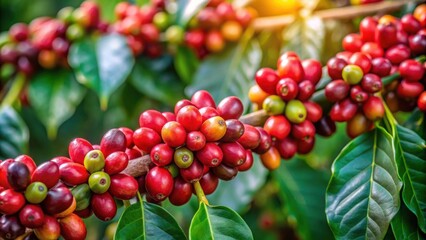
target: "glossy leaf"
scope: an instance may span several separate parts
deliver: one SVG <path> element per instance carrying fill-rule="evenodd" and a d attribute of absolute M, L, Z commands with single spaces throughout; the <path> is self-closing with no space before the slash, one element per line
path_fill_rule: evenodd
<path fill-rule="evenodd" d="M 332 168 L 332 176 L 327 189 L 326 196 L 326 212 L 328 221 L 336 239 L 355 239 L 359 238 L 374 239 L 382 239 L 385 235 L 392 219 L 399 209 L 400 201 L 399 192 L 402 185 L 398 177 L 395 159 L 395 148 L 392 137 L 381 127 L 376 127 L 375 129 L 356 138 L 349 143 L 341 152 L 334 162 Z"/>
<path fill-rule="evenodd" d="M 397 124 L 396 128 L 397 136 L 396 140 L 397 148 L 397 159 L 398 170 L 404 184 L 402 192 L 402 198 L 407 206 L 417 217 L 419 225 L 423 232 L 426 232 L 426 158 L 425 141 L 414 132 Z"/>
<path fill-rule="evenodd" d="M 21 118 L 13 108 L 9 106 L 0 108 L 0 160 L 9 158 L 13 158 L 26 152 L 28 147 L 29 135 L 27 127 Z"/>
<path fill-rule="evenodd" d="M 184 87 L 182 83 L 173 68 L 172 58 L 169 56 L 163 56 L 155 59 L 151 59 L 146 57 L 142 57 L 138 59 L 130 77 L 132 85 L 140 92 L 156 100 L 170 105 L 174 105 L 179 100 L 183 98 Z"/>
<path fill-rule="evenodd" d="M 278 194 L 282 198 L 288 213 L 296 218 L 297 222 L 297 230 L 302 239 L 308 240 L 311 239 L 332 239 L 332 234 L 328 226 L 325 211 L 325 201 L 324 197 L 326 190 L 328 181 L 330 174 L 326 172 L 313 169 L 301 159 L 297 158 L 281 164 L 280 168 L 272 172 L 272 177 L 278 184 L 279 189 Z"/>
<path fill-rule="evenodd" d="M 422 233 L 418 226 L 416 217 L 407 207 L 404 203 L 402 203 L 400 209 L 393 219 L 391 223 L 392 229 L 395 239 L 402 240 L 402 239 L 407 240 L 415 240 L 426 239 L 426 235 Z"/>
<path fill-rule="evenodd" d="M 189 239 L 197 240 L 218 239 L 242 239 L 246 240 L 253 239 L 252 233 L 249 227 L 244 221 L 236 212 L 229 208 L 222 206 L 208 206 L 204 203 L 200 202 L 199 208 L 192 220 L 189 231 Z"/>
<path fill-rule="evenodd" d="M 179 47 L 175 56 L 174 61 L 174 65 L 177 72 L 180 77 L 186 84 L 190 84 L 192 82 L 193 76 L 197 69 L 199 65 L 199 61 L 196 56 L 193 50 L 186 47 Z"/>
<path fill-rule="evenodd" d="M 207 196 L 210 202 L 214 203 L 214 204 L 226 206 L 238 212 L 241 212 L 247 209 L 254 196 L 257 192 L 265 183 L 268 172 L 262 165 L 258 155 L 254 153 L 254 163 L 252 167 L 249 171 L 243 172 L 239 172 L 235 178 L 230 181 L 220 181 L 218 186 L 215 192 Z"/>
<path fill-rule="evenodd" d="M 256 39 L 247 42 L 244 38 L 237 46 L 230 46 L 221 53 L 211 55 L 202 61 L 194 77 L 193 83 L 184 90 L 189 97 L 198 90 L 203 89 L 209 91 L 217 102 L 228 96 L 239 96 L 245 106 L 248 106 L 249 102 L 247 95 L 248 90 L 254 83 L 255 72 L 259 69 L 262 56 L 262 52 Z"/>
<path fill-rule="evenodd" d="M 300 18 L 284 29 L 283 36 L 284 43 L 283 47 L 282 52 L 289 51 L 295 51 L 299 55 L 300 59 L 314 58 L 315 59 L 321 59 L 325 37 L 325 27 L 323 22 L 320 18 L 316 17 L 311 17 L 304 19 Z"/>
<path fill-rule="evenodd" d="M 176 16 L 176 24 L 182 27 L 185 27 L 191 19 L 193 17 L 208 3 L 208 0 L 179 0 L 178 3 L 177 11 Z"/>
<path fill-rule="evenodd" d="M 138 203 L 132 205 L 125 210 L 118 223 L 117 229 L 114 239 L 118 240 L 131 239 L 147 240 L 152 239 L 186 239 L 186 237 L 174 218 L 163 208 L 157 205 L 143 201 L 143 203 L 138 202 Z"/>
<path fill-rule="evenodd" d="M 101 37 L 95 40 L 87 38 L 79 42 L 75 43 L 71 46 L 68 60 L 76 75 L 78 81 L 82 84 L 96 92 L 100 99 L 102 109 L 106 109 L 109 98 L 126 79 L 132 69 L 134 62 L 134 58 L 128 46 L 125 38 L 117 34 L 110 34 Z"/>
<path fill-rule="evenodd" d="M 85 95 L 86 90 L 78 83 L 76 81 L 73 75 L 70 71 L 62 70 L 56 71 L 44 71 L 39 73 L 30 81 L 29 88 L 29 99 L 38 117 L 44 125 L 46 127 L 49 138 L 55 138 L 58 129 L 60 125 L 72 116 Z"/>

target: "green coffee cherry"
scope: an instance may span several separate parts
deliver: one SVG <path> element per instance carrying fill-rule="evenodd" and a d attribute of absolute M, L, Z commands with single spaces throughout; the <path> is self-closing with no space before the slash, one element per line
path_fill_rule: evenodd
<path fill-rule="evenodd" d="M 88 184 L 86 183 L 82 184 L 81 184 L 75 187 L 71 190 L 72 194 L 74 197 L 76 201 L 76 211 L 82 210 L 87 208 L 90 204 L 91 194 L 91 190 Z"/>
<path fill-rule="evenodd" d="M 87 170 L 91 173 L 98 172 L 96 171 L 100 171 L 104 168 L 105 164 L 105 159 L 103 153 L 99 150 L 92 150 L 87 153 L 84 159 L 84 165 Z"/>
<path fill-rule="evenodd" d="M 306 109 L 303 103 L 299 100 L 292 100 L 288 102 L 286 107 L 285 110 L 285 115 L 288 120 L 293 123 L 300 123 L 304 121 L 306 119 L 307 113 Z"/>
<path fill-rule="evenodd" d="M 355 85 L 359 83 L 362 80 L 363 76 L 363 72 L 361 68 L 359 66 L 350 64 L 350 65 L 345 66 L 342 71 L 342 76 L 344 81 L 351 85 Z"/>
<path fill-rule="evenodd" d="M 48 189 L 44 183 L 40 182 L 32 182 L 26 189 L 24 195 L 28 202 L 35 204 L 41 203 L 46 197 L 47 195 Z"/>
<path fill-rule="evenodd" d="M 88 181 L 90 189 L 95 193 L 100 194 L 105 193 L 109 189 L 111 182 L 110 177 L 107 173 L 103 172 L 96 172 L 91 174 Z"/>
<path fill-rule="evenodd" d="M 275 95 L 270 95 L 272 96 L 268 96 L 263 102 L 262 107 L 266 112 L 269 115 L 278 115 L 283 113 L 285 108 L 285 102 L 279 96 Z"/>

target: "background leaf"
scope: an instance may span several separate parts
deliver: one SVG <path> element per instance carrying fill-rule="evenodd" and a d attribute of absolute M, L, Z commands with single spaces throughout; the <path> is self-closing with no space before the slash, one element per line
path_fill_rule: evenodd
<path fill-rule="evenodd" d="M 100 98 L 102 109 L 106 109 L 110 95 L 124 82 L 131 71 L 134 63 L 134 58 L 127 44 L 126 40 L 123 36 L 116 34 L 108 34 L 110 35 L 105 35 L 95 40 L 87 38 L 79 42 L 73 44 L 70 49 L 69 57 L 69 62 L 75 73 L 78 81 L 87 87 L 95 91 Z"/>
<path fill-rule="evenodd" d="M 316 170 L 307 165 L 302 159 L 297 158 L 282 163 L 279 169 L 272 172 L 272 177 L 278 184 L 280 196 L 283 200 L 285 207 L 289 214 L 295 217 L 297 221 L 297 230 L 302 239 L 306 240 L 313 239 L 332 239 L 332 234 L 328 226 L 325 211 L 325 201 L 324 197 L 330 175 L 328 172 Z"/>
<path fill-rule="evenodd" d="M 316 17 L 310 17 L 308 18 L 299 18 L 290 25 L 286 27 L 283 33 L 283 38 L 284 42 L 283 45 L 282 52 L 289 51 L 295 51 L 299 55 L 300 59 L 305 59 L 310 58 L 317 59 L 321 59 L 322 51 L 325 39 L 325 27 L 323 22 L 320 18 Z"/>
<path fill-rule="evenodd" d="M 223 205 L 233 209 L 238 212 L 241 212 L 247 209 L 248 205 L 252 200 L 257 191 L 264 185 L 268 172 L 262 165 L 258 155 L 254 153 L 254 164 L 250 170 L 245 172 L 239 172 L 237 176 L 233 180 L 229 181 L 220 181 L 219 186 L 213 194 L 207 196 L 208 200 L 213 204 L 218 205 Z"/>
<path fill-rule="evenodd" d="M 375 129 L 356 138 L 349 143 L 342 151 L 336 159 L 332 167 L 332 176 L 327 189 L 326 198 L 326 212 L 329 224 L 334 234 L 337 239 L 353 239 L 357 238 L 378 239 L 382 239 L 385 235 L 389 225 L 393 217 L 398 211 L 400 203 L 399 192 L 401 187 L 401 183 L 398 177 L 395 161 L 395 151 L 393 141 L 390 135 L 382 127 L 376 127 Z"/>
<path fill-rule="evenodd" d="M 118 3 L 122 1 L 123 0 L 97 0 L 95 1 L 99 4 L 101 12 L 101 19 L 111 22 L 116 18 L 114 13 L 115 7 L 117 4 Z"/>
<path fill-rule="evenodd" d="M 163 208 L 157 205 L 143 201 L 132 205 L 125 210 L 119 221 L 115 235 L 115 240 L 130 239 L 176 239 L 180 240 L 182 239 L 187 239 L 182 230 L 171 215 Z"/>
<path fill-rule="evenodd" d="M 423 232 L 426 232 L 426 160 L 425 141 L 414 132 L 397 124 L 396 128 L 397 136 L 396 144 L 397 144 L 397 159 L 398 170 L 404 184 L 402 194 L 403 199 L 408 208 L 417 216 L 419 225 Z"/>
<path fill-rule="evenodd" d="M 179 47 L 174 58 L 174 65 L 177 72 L 180 77 L 186 84 L 190 84 L 192 82 L 193 76 L 197 69 L 199 65 L 199 61 L 196 56 L 193 50 L 187 47 L 183 46 Z"/>
<path fill-rule="evenodd" d="M 257 40 L 252 40 L 248 42 L 243 39 L 237 46 L 230 46 L 221 53 L 211 55 L 201 62 L 197 72 L 195 74 L 192 84 L 186 88 L 185 92 L 189 97 L 198 90 L 203 89 L 209 91 L 217 102 L 228 96 L 237 96 L 242 100 L 243 104 L 247 107 L 249 103 L 247 93 L 249 89 L 254 83 L 255 72 L 259 69 L 262 56 L 262 53 Z"/>
<path fill-rule="evenodd" d="M 0 108 L 0 159 L 13 158 L 25 153 L 27 151 L 27 147 L 29 139 L 29 136 L 27 127 L 21 118 L 12 107 L 7 106 Z"/>
<path fill-rule="evenodd" d="M 135 66 L 130 77 L 132 85 L 140 92 L 156 100 L 172 106 L 180 99 L 184 98 L 184 88 L 183 84 L 180 80 L 173 68 L 173 61 L 170 55 L 165 55 L 161 57 L 153 59 L 145 57 L 138 58 Z"/>
<path fill-rule="evenodd" d="M 56 136 L 57 130 L 60 125 L 74 114 L 77 106 L 82 100 L 86 91 L 81 85 L 77 83 L 71 71 L 63 70 L 58 70 L 56 71 L 43 71 L 34 76 L 29 85 L 29 99 L 38 117 L 44 125 L 46 127 L 49 138 L 55 138 Z"/>
<path fill-rule="evenodd" d="M 176 22 L 178 26 L 184 27 L 187 25 L 191 18 L 195 16 L 208 2 L 208 0 L 179 0 L 178 3 L 178 7 L 176 15 Z"/>
<path fill-rule="evenodd" d="M 426 237 L 421 231 L 418 227 L 416 217 L 407 207 L 403 202 L 398 212 L 393 219 L 391 223 L 392 229 L 395 239 L 413 240 L 426 239 Z"/>
<path fill-rule="evenodd" d="M 199 207 L 191 222 L 190 231 L 190 239 L 198 240 L 211 239 L 244 239 L 246 240 L 253 239 L 253 237 L 250 229 L 241 217 L 233 210 L 223 206 L 208 206 L 201 201 Z"/>

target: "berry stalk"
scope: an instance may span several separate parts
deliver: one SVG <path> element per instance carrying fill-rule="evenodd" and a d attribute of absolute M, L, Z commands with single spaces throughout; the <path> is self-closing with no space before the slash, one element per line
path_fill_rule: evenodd
<path fill-rule="evenodd" d="M 201 186 L 199 181 L 195 181 L 193 184 L 193 186 L 195 190 L 197 197 L 200 203 L 201 202 L 202 202 L 208 205 L 209 205 L 209 203 L 207 199 Z"/>

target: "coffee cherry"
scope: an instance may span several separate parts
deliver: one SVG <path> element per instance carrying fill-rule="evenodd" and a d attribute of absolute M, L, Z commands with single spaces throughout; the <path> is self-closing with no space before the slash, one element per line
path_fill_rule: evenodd
<path fill-rule="evenodd" d="M 143 112 L 142 112 L 139 118 L 139 125 L 141 128 L 143 127 L 152 129 L 158 133 L 159 135 L 161 132 L 162 127 L 167 123 L 167 122 L 166 118 L 161 114 L 161 112 L 154 110 L 147 110 Z"/>
<path fill-rule="evenodd" d="M 226 130 L 225 134 L 220 141 L 223 142 L 234 142 L 236 141 L 243 135 L 244 131 L 244 124 L 240 121 L 236 119 L 229 119 L 225 121 L 226 123 Z"/>
<path fill-rule="evenodd" d="M 217 108 L 208 107 L 204 107 L 200 109 L 199 110 L 199 111 L 202 116 L 202 118 L 203 122 L 212 117 L 219 116 L 219 112 L 215 109 Z"/>
<path fill-rule="evenodd" d="M 196 107 L 200 109 L 204 107 L 209 107 L 216 108 L 216 106 L 215 102 L 213 98 L 209 92 L 205 90 L 199 90 L 192 95 L 190 103 L 194 104 Z"/>
<path fill-rule="evenodd" d="M 199 26 L 204 29 L 210 29 L 218 27 L 221 24 L 222 20 L 215 10 L 215 9 L 211 7 L 208 7 L 201 10 L 196 17 L 198 21 Z"/>
<path fill-rule="evenodd" d="M 329 76 L 334 80 L 337 79 L 342 79 L 342 73 L 343 69 L 347 64 L 348 63 L 344 60 L 339 58 L 334 58 L 336 57 L 332 58 L 327 62 L 327 68 Z"/>
<path fill-rule="evenodd" d="M 219 114 L 222 118 L 226 120 L 231 119 L 239 119 L 242 114 L 244 110 L 244 106 L 239 98 L 234 96 L 223 98 L 217 107 Z"/>
<path fill-rule="evenodd" d="M 222 35 L 219 31 L 215 30 L 212 30 L 207 33 L 205 41 L 205 46 L 207 49 L 209 51 L 214 53 L 219 52 L 223 50 L 225 46 L 225 41 L 222 36 Z"/>
<path fill-rule="evenodd" d="M 84 165 L 88 172 L 89 171 L 91 173 L 99 171 L 103 169 L 105 165 L 105 160 L 102 151 L 98 150 L 92 150 L 86 154 L 84 161 Z"/>
<path fill-rule="evenodd" d="M 115 202 L 112 196 L 107 192 L 106 192 L 102 194 L 94 194 L 92 195 L 90 205 L 93 212 L 97 218 L 103 221 L 110 221 L 116 215 L 117 207 Z"/>
<path fill-rule="evenodd" d="M 129 157 L 128 156 L 125 152 L 118 151 L 113 153 L 112 153 L 105 159 L 105 163 L 104 170 L 107 174 L 112 175 L 116 174 L 124 170 L 127 166 L 129 161 Z"/>
<path fill-rule="evenodd" d="M 311 97 L 315 91 L 315 87 L 311 82 L 307 80 L 304 80 L 300 82 L 298 87 L 299 87 L 298 99 L 301 101 L 306 101 L 311 98 Z"/>
<path fill-rule="evenodd" d="M 19 219 L 22 224 L 23 225 L 28 228 L 35 228 L 40 227 L 43 225 L 44 221 L 44 215 L 43 211 L 39 205 L 26 204 L 21 210 L 19 214 Z"/>
<path fill-rule="evenodd" d="M 349 84 L 343 80 L 334 80 L 327 84 L 325 90 L 325 95 L 328 101 L 333 102 L 337 102 L 346 98 L 349 92 L 349 88 L 350 88 Z"/>
<path fill-rule="evenodd" d="M 386 24 L 378 24 L 375 33 L 375 42 L 377 42 L 382 48 L 386 49 L 393 46 L 398 43 L 397 34 L 397 30 L 396 26 L 392 23 L 388 23 Z"/>
<path fill-rule="evenodd" d="M 244 132 L 242 136 L 236 141 L 239 143 L 246 149 L 254 149 L 258 147 L 260 143 L 260 134 L 258 130 L 253 126 L 246 124 L 244 124 Z"/>
<path fill-rule="evenodd" d="M 146 176 L 145 181 L 145 185 L 147 193 L 154 199 L 158 201 L 161 201 L 168 197 L 171 193 L 173 189 L 173 178 L 169 171 L 164 168 L 159 167 L 155 167 L 151 169 L 150 169 Z"/>
<path fill-rule="evenodd" d="M 69 215 L 75 211 L 76 207 L 76 201 L 74 197 L 72 203 L 67 209 L 66 209 L 63 211 L 57 214 L 54 214 L 54 217 L 59 218 L 63 218 Z"/>
<path fill-rule="evenodd" d="M 111 182 L 110 176 L 107 173 L 103 172 L 94 172 L 96 173 L 92 173 L 89 178 L 88 181 L 89 186 L 92 192 L 99 194 L 105 193 L 109 189 Z"/>
<path fill-rule="evenodd" d="M 237 142 L 233 142 L 235 143 L 223 143 L 219 144 L 219 146 L 221 150 L 222 153 L 223 151 L 223 163 L 229 166 L 233 167 L 237 167 L 243 164 L 246 160 L 246 152 L 243 146 Z"/>
<path fill-rule="evenodd" d="M 25 193 L 25 197 L 28 202 L 35 204 L 41 203 L 46 197 L 47 195 L 48 189 L 44 183 L 40 182 L 33 182 L 26 188 Z"/>
<path fill-rule="evenodd" d="M 406 80 L 402 80 L 398 86 L 397 89 L 397 93 L 399 97 L 406 98 L 415 98 L 419 96 L 424 90 L 424 85 L 419 82 L 410 82 Z"/>
<path fill-rule="evenodd" d="M 294 99 L 295 99 L 298 94 L 299 90 L 299 87 L 296 81 L 290 78 L 284 78 L 280 80 L 279 81 L 276 85 L 276 93 L 273 94 L 278 94 L 284 101 L 288 101 Z"/>
<path fill-rule="evenodd" d="M 62 212 L 71 206 L 71 205 L 73 201 L 73 196 L 71 192 L 68 188 L 64 187 L 56 187 L 49 190 L 45 199 L 44 200 L 41 204 L 42 207 L 45 212 L 46 213 L 50 215 L 57 214 Z"/>
<path fill-rule="evenodd" d="M 342 71 L 342 76 L 344 81 L 351 85 L 355 85 L 359 83 L 361 80 L 363 76 L 363 71 L 359 66 L 351 64 L 350 64 L 346 66 L 345 66 Z"/>
<path fill-rule="evenodd" d="M 70 159 L 75 162 L 83 165 L 84 163 L 84 159 L 86 155 L 89 151 L 93 150 L 92 144 L 86 140 L 81 138 L 77 138 L 70 142 L 68 149 L 70 158 Z"/>
<path fill-rule="evenodd" d="M 272 171 L 276 169 L 280 166 L 281 162 L 281 159 L 279 151 L 275 147 L 271 147 L 266 153 L 260 155 L 260 160 L 261 158 L 262 163 L 268 170 Z"/>
<path fill-rule="evenodd" d="M 295 140 L 291 137 L 287 137 L 287 138 L 277 141 L 276 140 L 275 147 L 278 151 L 280 155 L 283 159 L 291 159 L 297 152 L 297 144 Z"/>
<path fill-rule="evenodd" d="M 373 42 L 365 42 L 361 48 L 361 52 L 369 56 L 373 59 L 379 57 L 383 57 L 384 53 L 384 51 L 377 43 Z"/>
<path fill-rule="evenodd" d="M 7 240 L 12 239 L 17 239 L 21 234 L 22 236 L 25 232 L 25 228 L 19 221 L 17 216 L 10 216 L 4 215 L 0 217 L 0 237 Z"/>
<path fill-rule="evenodd" d="M 243 29 L 241 25 L 236 21 L 226 21 L 221 27 L 220 31 L 223 37 L 226 41 L 235 42 L 239 40 L 240 39 L 243 32 Z"/>
<path fill-rule="evenodd" d="M 388 59 L 384 58 L 374 58 L 371 63 L 372 63 L 371 72 L 379 76 L 380 77 L 384 77 L 389 75 L 391 70 L 392 65 L 390 61 Z"/>
<path fill-rule="evenodd" d="M 277 68 L 277 73 L 280 78 L 291 78 L 297 82 L 298 83 L 303 80 L 304 76 L 304 71 L 301 63 L 299 59 L 294 57 L 290 57 L 281 61 L 278 67 Z"/>
<path fill-rule="evenodd" d="M 91 208 L 89 206 L 88 208 L 81 210 L 73 212 L 80 217 L 83 218 L 87 218 L 91 216 L 92 216 L 93 212 Z"/>
<path fill-rule="evenodd" d="M 274 70 L 270 68 L 262 68 L 256 72 L 255 79 L 256 82 L 259 87 L 264 91 L 269 94 L 275 94 L 276 90 L 276 86 L 280 78 Z"/>
<path fill-rule="evenodd" d="M 306 139 L 311 138 L 315 136 L 315 127 L 312 123 L 312 122 L 305 120 L 304 122 L 297 124 L 292 125 L 291 135 L 296 139 Z"/>
<path fill-rule="evenodd" d="M 72 162 L 72 160 L 66 157 L 62 156 L 58 156 L 58 157 L 53 158 L 49 161 L 56 163 L 59 167 L 60 166 L 65 163 Z"/>
<path fill-rule="evenodd" d="M 13 162 L 8 166 L 7 171 L 7 175 L 8 181 L 10 185 L 14 190 L 19 191 L 23 191 L 29 184 L 31 180 L 30 175 L 29 169 L 28 168 L 24 163 L 18 162 Z"/>
<path fill-rule="evenodd" d="M 234 20 L 236 17 L 234 9 L 232 5 L 231 3 L 225 2 L 218 1 L 221 2 L 221 3 L 217 5 L 216 9 L 215 9 L 217 14 L 219 15 L 221 19 L 228 20 Z"/>
<path fill-rule="evenodd" d="M 357 104 L 353 103 L 350 99 L 345 99 L 345 100 L 335 103 L 332 108 L 329 114 L 332 120 L 338 122 L 343 122 L 347 121 L 353 117 L 356 113 L 358 108 Z"/>
<path fill-rule="evenodd" d="M 61 236 L 65 239 L 85 240 L 87 233 L 86 227 L 83 221 L 78 215 L 74 214 L 71 214 L 64 218 L 62 218 L 59 222 L 60 226 L 60 230 Z"/>
<path fill-rule="evenodd" d="M 1 192 L 0 193 L 0 212 L 1 214 L 10 215 L 16 213 L 23 207 L 25 203 L 25 199 L 23 195 L 22 194 L 11 189 L 7 189 Z"/>
<path fill-rule="evenodd" d="M 350 91 L 350 97 L 352 101 L 359 103 L 365 102 L 368 99 L 369 95 L 368 93 L 361 88 L 361 86 L 357 85 L 356 85 L 352 87 Z"/>
<path fill-rule="evenodd" d="M 191 165 L 194 160 L 194 157 L 192 151 L 185 147 L 180 147 L 182 148 L 179 148 L 174 151 L 173 158 L 174 163 L 180 168 L 187 168 Z"/>
<path fill-rule="evenodd" d="M 171 122 L 167 122 L 163 127 L 161 131 L 161 136 L 164 142 L 171 147 L 177 147 L 181 146 L 185 144 L 186 138 L 186 132 L 184 127 L 178 122 L 173 121 Z"/>
<path fill-rule="evenodd" d="M 8 159 L 1 162 L 0 163 L 0 186 L 9 189 L 7 188 L 11 188 L 11 187 L 8 180 L 8 175 L 7 170 L 9 165 L 15 161 L 12 159 Z"/>
<path fill-rule="evenodd" d="M 100 145 L 100 149 L 104 155 L 106 157 L 107 157 L 112 153 L 118 151 L 125 151 L 127 142 L 126 139 L 125 135 L 118 129 L 111 129 L 103 136 Z"/>
<path fill-rule="evenodd" d="M 351 119 L 347 122 L 346 129 L 347 135 L 352 138 L 354 138 L 369 130 L 371 126 L 372 122 L 367 119 L 363 114 L 359 112 Z"/>
<path fill-rule="evenodd" d="M 355 33 L 351 33 L 351 34 L 346 35 L 342 41 L 343 49 L 347 50 L 345 51 L 356 52 L 360 51 L 362 44 L 363 43 L 360 35 Z"/>
<path fill-rule="evenodd" d="M 138 128 L 140 129 L 135 130 L 133 136 L 133 140 L 136 146 L 141 150 L 147 153 L 150 152 L 153 147 L 158 144 L 161 143 L 161 136 L 154 130 L 150 128 L 144 127 Z"/>
<path fill-rule="evenodd" d="M 306 154 L 312 151 L 313 148 L 315 143 L 315 138 L 313 137 L 314 138 L 302 139 L 296 140 L 297 146 L 297 152 L 300 154 Z"/>
<path fill-rule="evenodd" d="M 162 114 L 166 119 L 167 121 L 165 122 L 172 121 L 176 121 L 176 117 L 174 113 L 170 112 L 162 112 Z M 161 134 L 161 129 L 160 132 Z"/>
<path fill-rule="evenodd" d="M 411 14 L 405 14 L 401 19 L 401 25 L 403 30 L 409 34 L 416 34 L 422 27 L 419 21 Z"/>
<path fill-rule="evenodd" d="M 374 17 L 365 17 L 360 23 L 359 29 L 360 27 L 360 32 L 361 38 L 363 42 L 374 42 L 375 40 L 375 33 L 378 22 Z"/>
<path fill-rule="evenodd" d="M 213 143 L 206 143 L 206 145 L 200 150 L 196 152 L 196 159 L 197 159 L 202 162 L 204 166 L 211 167 L 215 167 L 222 163 L 223 157 L 223 153 L 220 147 L 217 145 Z"/>
<path fill-rule="evenodd" d="M 76 202 L 76 206 L 75 210 L 78 211 L 82 210 L 90 206 L 91 191 L 89 185 L 85 183 L 77 186 L 72 189 L 71 190 L 72 194 L 74 197 Z"/>
<path fill-rule="evenodd" d="M 199 129 L 202 123 L 202 117 L 200 113 L 196 107 L 194 106 L 186 106 L 182 108 L 181 108 L 177 114 L 176 117 L 177 122 L 178 122 L 188 131 L 194 131 Z"/>
<path fill-rule="evenodd" d="M 371 61 L 369 57 L 363 53 L 359 52 L 355 52 L 350 58 L 348 62 L 350 64 L 359 66 L 362 70 L 364 74 L 366 74 L 370 71 L 371 67 Z"/>
<path fill-rule="evenodd" d="M 78 185 L 87 182 L 88 178 L 89 178 L 89 174 L 86 169 L 83 165 L 76 163 L 72 162 L 70 163 L 66 163 L 61 165 L 59 169 L 60 173 L 60 177 L 63 182 L 71 186 Z"/>
<path fill-rule="evenodd" d="M 282 115 L 278 115 L 276 116 L 270 116 L 266 121 L 263 128 L 265 129 L 265 131 L 273 137 L 275 137 L 278 139 L 283 139 L 287 137 L 291 130 L 291 126 L 288 120 Z M 247 133 L 247 128 L 246 131 Z M 259 137 L 260 139 L 260 134 Z"/>
<path fill-rule="evenodd" d="M 55 162 L 49 161 L 38 166 L 34 172 L 31 177 L 31 182 L 41 182 L 45 184 L 47 188 L 51 188 L 56 185 L 59 180 L 60 176 L 60 171 L 58 166 Z"/>
<path fill-rule="evenodd" d="M 133 139 L 133 135 L 134 131 L 132 129 L 125 127 L 119 127 L 121 128 L 117 128 L 125 135 L 126 141 L 126 148 L 132 148 L 134 146 Z"/>
<path fill-rule="evenodd" d="M 293 123 L 299 123 L 303 122 L 306 118 L 307 112 L 305 107 L 301 101 L 297 100 L 292 100 L 288 102 L 286 107 L 285 110 L 285 115 L 288 120 Z"/>
<path fill-rule="evenodd" d="M 254 149 L 252 150 L 256 153 L 261 154 L 267 151 L 272 145 L 272 139 L 270 135 L 261 127 L 256 127 L 260 135 L 260 142 L 258 146 Z"/>
<path fill-rule="evenodd" d="M 214 175 L 223 180 L 226 181 L 232 180 L 238 173 L 238 168 L 234 167 L 230 167 L 224 164 L 220 164 L 219 166 L 212 168 L 211 168 Z"/>
<path fill-rule="evenodd" d="M 304 70 L 304 79 L 309 81 L 314 85 L 316 85 L 320 80 L 322 76 L 322 68 L 321 64 L 318 60 L 312 59 L 305 59 L 307 60 L 302 60 L 302 66 Z"/>
<path fill-rule="evenodd" d="M 283 61 L 289 58 L 293 57 L 297 59 L 299 59 L 299 57 L 296 52 L 292 51 L 288 51 L 284 53 L 278 58 L 277 63 L 277 69 L 278 67 L 281 63 Z"/>
<path fill-rule="evenodd" d="M 425 71 L 424 68 L 422 64 L 414 60 L 410 59 L 403 61 L 399 66 L 399 72 L 401 76 L 402 77 L 408 81 L 413 82 L 418 81 L 422 79 Z"/>
<path fill-rule="evenodd" d="M 201 127 L 200 130 L 205 136 L 206 137 L 206 141 L 214 142 L 219 140 L 225 135 L 226 131 L 226 123 L 224 119 L 222 117 L 216 116 L 217 117 L 212 117 L 208 119 L 203 122 Z"/>
<path fill-rule="evenodd" d="M 37 167 L 34 161 L 30 156 L 24 155 L 20 155 L 14 159 L 16 163 L 17 162 L 20 162 L 24 164 L 28 169 L 30 173 L 30 177 L 31 176 Z"/>
<path fill-rule="evenodd" d="M 410 49 L 406 46 L 402 44 L 398 44 L 388 49 L 385 53 L 385 58 L 389 59 L 389 60 L 392 64 L 397 65 L 404 61 L 405 60 L 409 59 L 409 58 L 411 54 Z"/>
<path fill-rule="evenodd" d="M 370 96 L 368 100 L 363 104 L 363 112 L 364 114 L 367 118 L 368 119 L 372 121 L 375 121 L 380 119 L 383 118 L 385 111 L 384 106 L 381 99 L 378 97 L 374 96 Z"/>
<path fill-rule="evenodd" d="M 362 78 L 361 85 L 363 90 L 369 93 L 374 93 L 379 92 L 382 88 L 382 82 L 379 76 L 369 73 Z"/>
<path fill-rule="evenodd" d="M 240 171 L 248 171 L 253 166 L 254 160 L 253 155 L 251 150 L 247 149 L 246 150 L 246 161 L 241 165 L 237 167 L 237 170 Z"/>
<path fill-rule="evenodd" d="M 166 144 L 159 144 L 155 146 L 154 146 L 151 151 L 150 153 L 151 161 L 158 166 L 163 166 L 167 165 L 171 163 L 173 159 L 174 150 L 171 148 Z"/>
<path fill-rule="evenodd" d="M 331 116 L 326 116 L 322 117 L 320 121 L 319 121 L 314 124 L 316 129 L 317 134 L 322 135 L 320 136 L 328 137 L 332 135 L 336 130 L 336 125 L 334 121 L 329 117 Z"/>
<path fill-rule="evenodd" d="M 170 195 L 169 196 L 169 201 L 174 205 L 179 206 L 183 205 L 189 201 L 192 195 L 192 185 L 189 183 L 185 181 L 180 177 L 177 177 L 174 182 L 174 186 L 172 191 Z"/>
<path fill-rule="evenodd" d="M 412 53 L 416 55 L 424 54 L 426 51 L 426 35 L 424 34 L 417 34 L 412 37 L 409 38 L 409 47 Z M 425 21 L 426 19 L 426 13 L 425 15 Z"/>
<path fill-rule="evenodd" d="M 42 226 L 34 229 L 34 232 L 38 239 L 58 239 L 60 236 L 60 226 L 58 222 L 54 217 L 49 216 L 45 215 L 45 220 Z"/>
<path fill-rule="evenodd" d="M 206 142 L 206 138 L 205 137 L 201 132 L 197 131 L 192 131 L 187 134 L 185 146 L 190 150 L 193 151 L 197 151 L 201 149 L 205 146 Z"/>
<path fill-rule="evenodd" d="M 109 189 L 109 193 L 115 197 L 119 199 L 126 200 L 128 200 L 136 196 L 136 194 L 138 190 L 138 184 L 136 180 L 132 177 L 128 175 L 119 173 L 112 176 L 111 177 L 111 184 Z"/>
<path fill-rule="evenodd" d="M 203 168 L 204 170 L 203 164 L 198 161 L 199 160 L 194 160 L 192 164 L 187 168 L 180 168 L 180 176 L 187 182 L 192 183 L 199 180 L 203 175 Z"/>
<path fill-rule="evenodd" d="M 303 102 L 303 103 L 306 109 L 307 113 L 306 119 L 312 122 L 316 122 L 320 120 L 322 116 L 323 112 L 322 107 L 318 104 L 312 101 Z"/>
<path fill-rule="evenodd" d="M 279 96 L 275 95 L 269 95 L 263 102 L 262 107 L 268 115 L 278 115 L 283 113 L 285 108 L 285 103 Z"/>
<path fill-rule="evenodd" d="M 426 93 L 425 91 L 421 93 L 417 101 L 417 106 L 421 111 L 425 112 L 426 110 Z"/>

